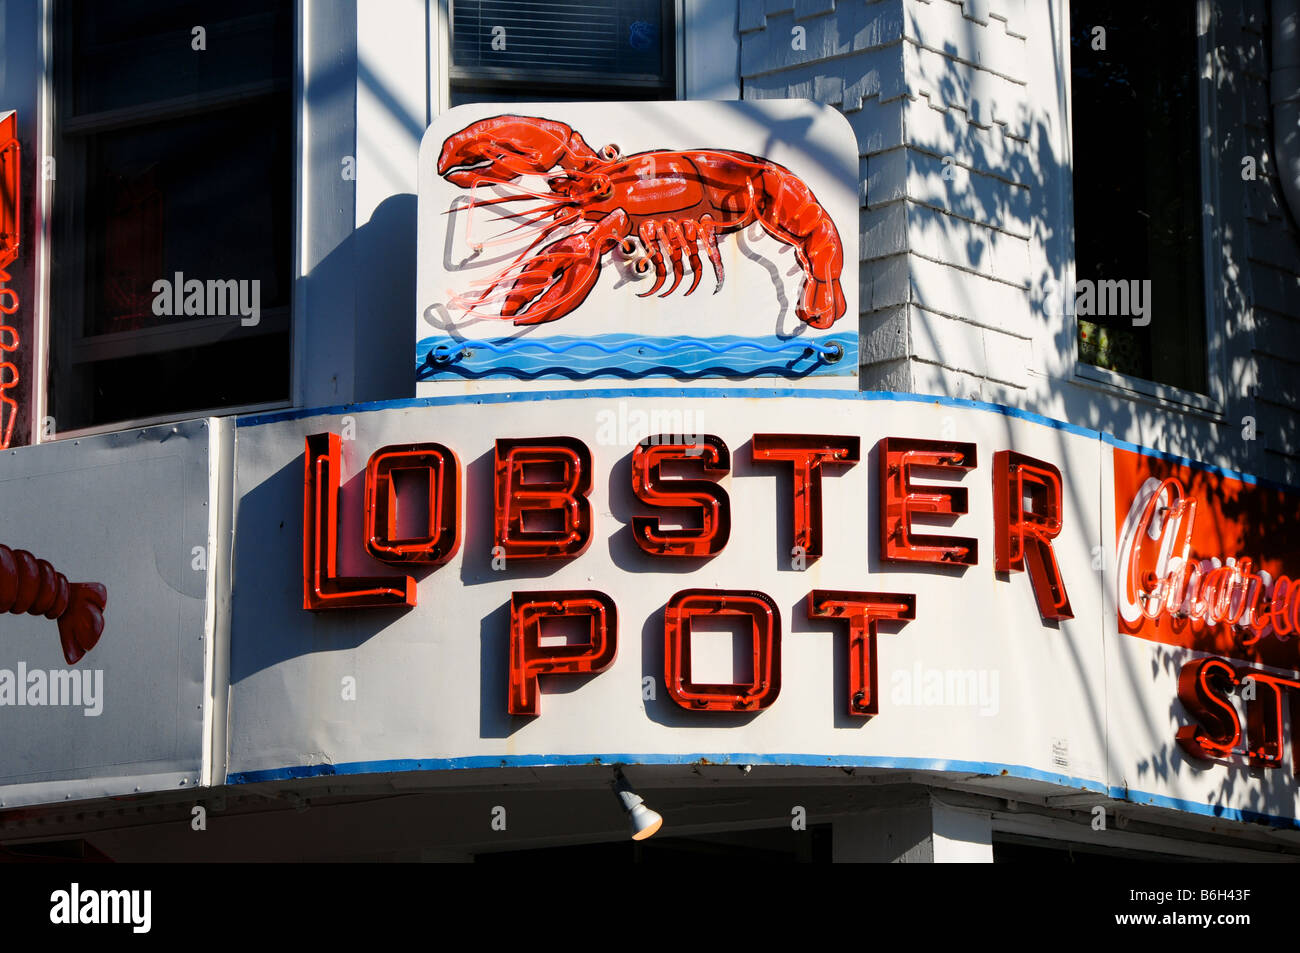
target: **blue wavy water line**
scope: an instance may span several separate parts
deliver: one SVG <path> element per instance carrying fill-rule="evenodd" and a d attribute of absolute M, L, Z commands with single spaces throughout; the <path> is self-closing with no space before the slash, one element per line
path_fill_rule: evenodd
<path fill-rule="evenodd" d="M 417 380 L 451 377 L 472 378 L 510 376 L 526 379 L 549 377 L 584 379 L 595 377 L 620 377 L 628 379 L 662 376 L 681 378 L 771 376 L 796 377 L 855 374 L 858 360 L 856 335 L 821 336 L 813 338 L 766 336 L 722 336 L 707 338 L 669 338 L 621 333 L 586 337 L 564 336 L 467 341 L 443 336 L 421 339 L 416 348 Z"/>

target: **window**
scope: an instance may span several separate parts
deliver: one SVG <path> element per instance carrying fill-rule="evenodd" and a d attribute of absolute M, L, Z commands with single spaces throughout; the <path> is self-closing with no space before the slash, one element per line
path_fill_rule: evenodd
<path fill-rule="evenodd" d="M 1114 373 L 1207 394 L 1207 347 L 1199 119 L 1197 3 L 1144 6 L 1118 0 L 1076 0 L 1070 4 L 1076 287 L 1077 359 Z"/>
<path fill-rule="evenodd" d="M 286 400 L 290 394 L 290 302 L 293 238 L 293 0 L 114 0 L 57 0 L 54 10 L 55 165 L 50 346 L 51 405 L 57 431 Z"/>
<path fill-rule="evenodd" d="M 533 102 L 567 100 L 650 100 L 675 98 L 675 31 L 671 0 L 612 0 L 598 5 L 576 0 L 453 0 L 450 17 L 451 27 L 450 105 L 472 102 Z"/>

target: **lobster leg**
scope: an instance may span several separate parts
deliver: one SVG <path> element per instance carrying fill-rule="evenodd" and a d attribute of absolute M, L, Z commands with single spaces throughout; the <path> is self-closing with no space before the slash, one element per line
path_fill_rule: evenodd
<path fill-rule="evenodd" d="M 702 277 L 702 267 L 699 252 L 698 242 L 699 232 L 694 220 L 687 219 L 682 222 L 682 230 L 686 245 L 693 279 L 690 288 L 685 292 L 685 296 L 690 296 L 697 288 Z"/>
<path fill-rule="evenodd" d="M 651 219 L 642 223 L 638 230 L 638 235 L 656 269 L 656 278 L 652 287 L 645 292 L 639 293 L 638 297 L 644 297 L 652 295 L 661 287 L 666 276 L 664 258 L 659 242 L 659 229 L 658 224 L 655 220 Z"/>
<path fill-rule="evenodd" d="M 632 230 L 625 211 L 616 208 L 586 232 L 568 236 L 546 246 L 541 254 L 529 262 L 514 280 L 501 310 L 502 317 L 514 317 L 516 325 L 538 324 L 558 319 L 575 309 L 586 297 L 600 276 L 602 255 L 623 240 Z"/>
<path fill-rule="evenodd" d="M 684 275 L 683 266 L 682 250 L 685 244 L 685 240 L 682 230 L 676 221 L 669 219 L 658 228 L 660 236 L 668 246 L 673 269 L 674 280 L 668 289 L 662 293 L 659 297 L 667 297 L 678 287 Z"/>
<path fill-rule="evenodd" d="M 701 218 L 699 225 L 700 235 L 704 241 L 706 252 L 713 266 L 717 282 L 713 293 L 716 294 L 722 287 L 725 277 L 724 269 L 716 238 L 716 223 L 710 218 L 706 216 Z"/>
<path fill-rule="evenodd" d="M 104 586 L 98 583 L 71 583 L 48 562 L 37 558 L 25 550 L 14 550 L 0 544 L 0 613 L 43 615 L 48 619 L 57 620 L 61 645 L 68 664 L 74 664 L 96 645 L 102 633 L 107 594 Z"/>

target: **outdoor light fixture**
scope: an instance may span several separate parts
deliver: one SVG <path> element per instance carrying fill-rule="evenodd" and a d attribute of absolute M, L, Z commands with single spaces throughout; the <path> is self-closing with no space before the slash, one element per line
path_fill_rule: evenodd
<path fill-rule="evenodd" d="M 633 791 L 620 769 L 615 775 L 614 789 L 624 810 L 628 815 L 632 833 L 632 839 L 639 841 L 649 838 L 658 831 L 663 821 L 661 815 L 645 806 L 643 799 Z"/>

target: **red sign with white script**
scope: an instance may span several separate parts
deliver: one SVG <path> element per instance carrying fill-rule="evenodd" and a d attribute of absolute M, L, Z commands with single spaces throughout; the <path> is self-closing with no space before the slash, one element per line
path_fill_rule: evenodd
<path fill-rule="evenodd" d="M 1289 529 L 1300 523 L 1300 495 L 1118 448 L 1113 451 L 1117 533 L 1117 573 L 1120 632 L 1151 640 L 1288 669 L 1300 669 L 1300 588 L 1290 574 L 1300 575 L 1300 543 Z"/>

